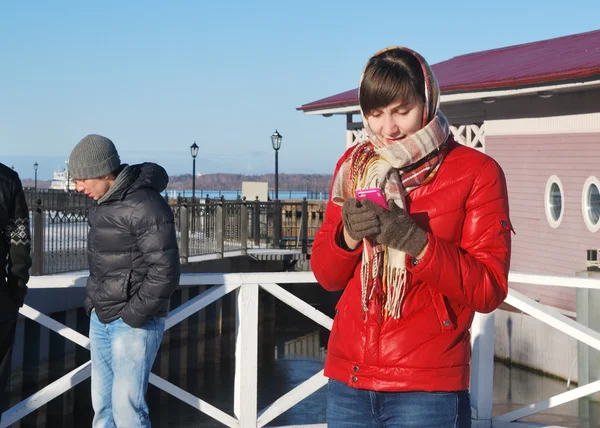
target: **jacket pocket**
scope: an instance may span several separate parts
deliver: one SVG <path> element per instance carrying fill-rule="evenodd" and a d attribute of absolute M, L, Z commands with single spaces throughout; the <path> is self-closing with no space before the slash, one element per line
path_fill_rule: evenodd
<path fill-rule="evenodd" d="M 446 299 L 443 294 L 429 287 L 430 295 L 431 293 L 432 304 L 434 308 L 438 318 L 442 332 L 454 331 L 456 328 L 455 322 L 451 318 Z"/>
<path fill-rule="evenodd" d="M 339 331 L 341 330 L 348 329 L 347 308 L 343 294 L 335 307 L 335 313 L 333 318 L 333 322 L 329 337 L 327 352 L 337 356 L 345 356 L 343 339 L 344 333 Z M 343 317 L 346 320 L 342 320 Z"/>
<path fill-rule="evenodd" d="M 120 303 L 128 301 L 128 297 L 132 271 L 122 272 L 121 275 L 107 277 L 103 278 L 101 288 L 98 292 L 98 297 L 105 301 Z"/>

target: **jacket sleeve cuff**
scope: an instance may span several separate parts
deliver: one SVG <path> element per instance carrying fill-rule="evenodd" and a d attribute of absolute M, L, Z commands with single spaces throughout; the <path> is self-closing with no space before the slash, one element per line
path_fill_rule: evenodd
<path fill-rule="evenodd" d="M 357 248 L 353 250 L 347 250 L 341 247 L 339 243 L 341 238 L 340 237 L 343 232 L 343 224 L 341 221 L 340 223 L 335 231 L 335 233 L 331 233 L 329 237 L 329 243 L 332 250 L 336 256 L 345 259 L 356 262 L 362 253 L 363 247 L 362 241 Z"/>
<path fill-rule="evenodd" d="M 142 316 L 138 316 L 134 315 L 131 311 L 124 310 L 121 315 L 121 319 L 128 325 L 134 328 L 138 328 L 144 326 L 149 320 Z"/>
<path fill-rule="evenodd" d="M 413 257 L 407 254 L 406 257 L 406 267 L 413 275 L 417 277 L 427 269 L 431 263 L 436 250 L 437 244 L 437 239 L 432 233 L 427 233 L 428 240 L 427 249 L 425 253 L 421 259 L 420 258 L 415 266 L 413 263 Z"/>
<path fill-rule="evenodd" d="M 88 317 L 90 316 L 93 308 L 93 303 L 89 297 L 86 297 L 84 300 L 84 309 Z"/>

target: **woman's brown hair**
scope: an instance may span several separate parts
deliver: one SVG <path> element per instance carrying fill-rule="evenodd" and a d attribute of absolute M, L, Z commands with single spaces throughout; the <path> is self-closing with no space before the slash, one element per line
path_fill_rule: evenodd
<path fill-rule="evenodd" d="M 421 101 L 425 103 L 425 85 L 423 71 L 421 65 L 416 57 L 410 53 L 399 48 L 395 48 L 383 52 L 371 58 L 365 69 L 359 91 L 359 100 L 361 109 L 365 117 L 375 110 L 399 102 Z"/>

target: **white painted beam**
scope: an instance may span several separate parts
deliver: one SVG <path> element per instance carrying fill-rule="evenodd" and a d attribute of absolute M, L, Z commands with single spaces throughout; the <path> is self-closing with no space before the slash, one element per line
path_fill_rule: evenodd
<path fill-rule="evenodd" d="M 540 412 L 578 399 L 597 392 L 600 391 L 600 380 L 581 386 L 575 389 L 557 395 L 537 403 L 531 404 L 530 405 L 494 418 L 494 421 L 498 421 L 511 422 Z"/>
<path fill-rule="evenodd" d="M 471 342 L 472 348 L 471 371 L 471 404 L 473 412 L 473 417 L 478 420 L 492 420 L 493 392 L 494 354 L 494 314 L 484 314 L 476 313 L 471 328 Z"/>
<path fill-rule="evenodd" d="M 258 307 L 259 287 L 257 283 L 244 283 L 237 292 L 236 346 L 235 359 L 234 404 L 234 412 L 240 423 L 240 428 L 257 428 L 257 422 L 258 351 Z"/>
<path fill-rule="evenodd" d="M 574 338 L 600 351 L 600 333 L 597 332 L 561 314 L 554 309 L 543 305 L 529 298 L 513 289 L 509 289 L 508 295 L 505 302 L 510 305 L 557 329 Z"/>
<path fill-rule="evenodd" d="M 165 324 L 165 331 L 197 312 L 201 310 L 230 292 L 235 290 L 241 286 L 241 284 L 230 284 L 212 287 L 190 300 L 184 303 L 170 312 Z"/>
<path fill-rule="evenodd" d="M 525 284 L 551 286 L 574 288 L 579 288 L 600 289 L 600 278 L 596 278 L 573 276 L 547 275 L 543 275 L 515 272 L 510 271 L 508 278 L 509 282 Z"/>
<path fill-rule="evenodd" d="M 152 373 L 150 375 L 149 382 L 166 392 L 181 400 L 185 403 L 198 410 L 229 427 L 236 428 L 240 425 L 237 420 L 226 413 L 193 395 L 187 392 L 167 381 Z"/>
<path fill-rule="evenodd" d="M 258 428 L 261 428 L 310 395 L 327 384 L 328 379 L 323 376 L 323 370 L 322 370 L 281 397 L 261 412 L 260 416 L 258 418 Z"/>
<path fill-rule="evenodd" d="M 261 283 L 260 286 L 274 296 L 291 307 L 295 309 L 307 317 L 329 330 L 331 330 L 333 324 L 333 320 L 304 301 L 276 284 L 269 284 Z"/>
<path fill-rule="evenodd" d="M 88 378 L 91 374 L 91 361 L 89 361 L 68 373 L 4 412 L 0 424 L 0 428 L 5 428 L 18 421 L 29 414 Z"/>
<path fill-rule="evenodd" d="M 40 312 L 25 304 L 18 310 L 22 315 L 59 334 L 69 340 L 89 350 L 89 338 Z"/>

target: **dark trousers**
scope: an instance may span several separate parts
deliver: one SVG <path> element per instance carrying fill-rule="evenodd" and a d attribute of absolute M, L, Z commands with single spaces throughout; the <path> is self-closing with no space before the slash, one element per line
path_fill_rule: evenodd
<path fill-rule="evenodd" d="M 17 317 L 15 317 L 0 321 L 0 414 L 9 408 L 10 394 L 8 390 L 8 382 L 10 375 L 12 352 L 16 328 Z"/>

